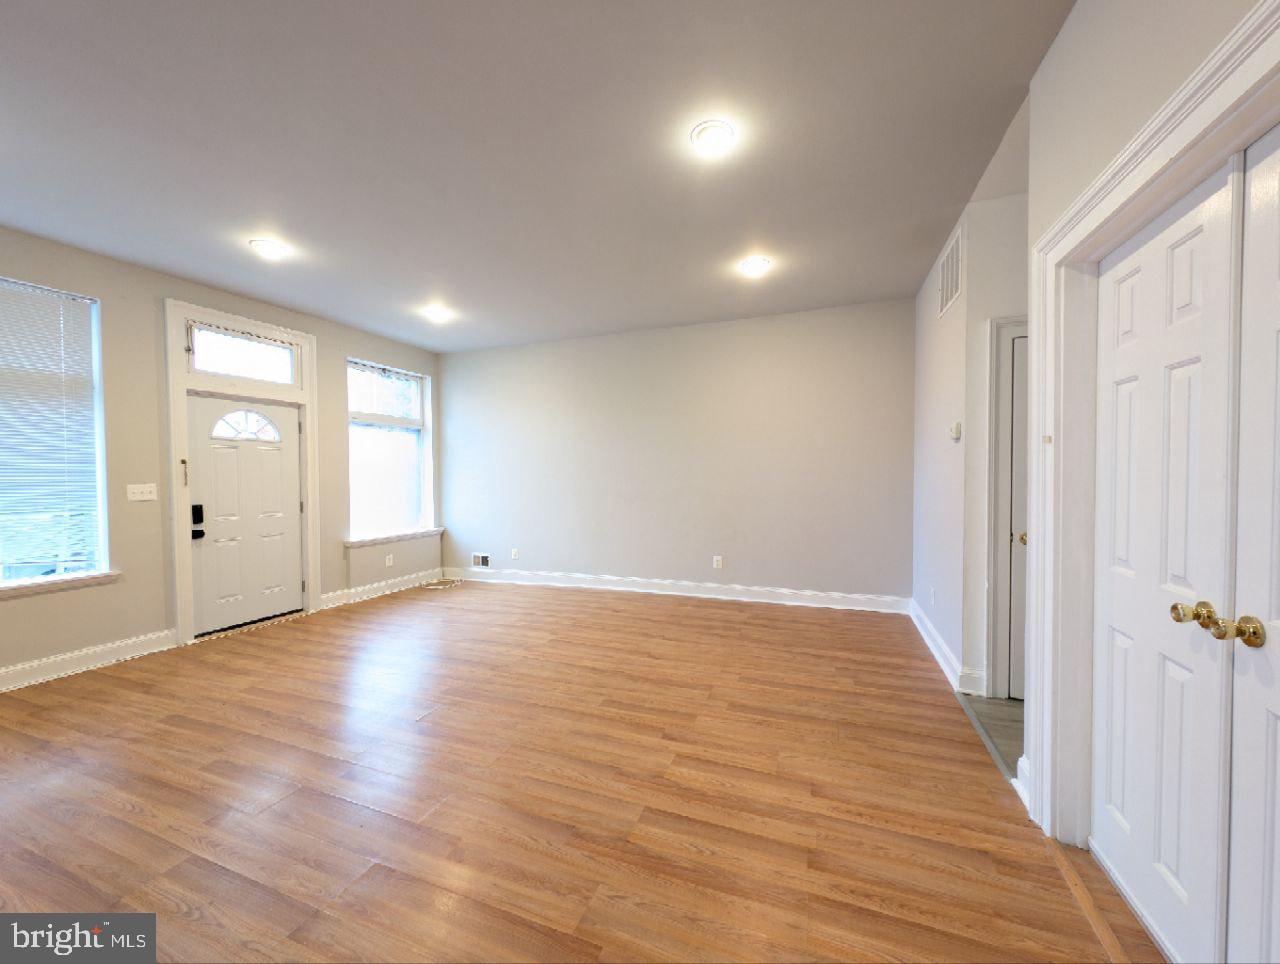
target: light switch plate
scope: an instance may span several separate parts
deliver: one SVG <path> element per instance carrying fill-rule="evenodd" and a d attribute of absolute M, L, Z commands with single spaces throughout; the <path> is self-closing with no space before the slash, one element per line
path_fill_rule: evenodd
<path fill-rule="evenodd" d="M 143 483 L 141 484 L 127 484 L 126 488 L 128 500 L 141 502 L 148 501 L 156 501 L 158 497 L 157 483 Z"/>

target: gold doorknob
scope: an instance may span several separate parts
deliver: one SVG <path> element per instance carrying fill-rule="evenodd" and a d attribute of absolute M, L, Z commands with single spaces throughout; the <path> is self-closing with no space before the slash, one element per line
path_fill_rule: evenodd
<path fill-rule="evenodd" d="M 1214 619 L 1210 627 L 1211 634 L 1217 639 L 1222 640 L 1238 638 L 1247 645 L 1255 648 L 1263 646 L 1265 642 L 1265 631 L 1264 624 L 1256 617 L 1245 615 L 1234 621 L 1221 618 Z"/>
<path fill-rule="evenodd" d="M 1196 622 L 1203 628 L 1210 629 L 1212 622 L 1217 618 L 1213 605 L 1206 601 L 1198 601 L 1193 608 L 1183 603 L 1175 603 L 1170 608 L 1170 613 L 1172 620 L 1179 623 Z"/>
<path fill-rule="evenodd" d="M 1028 536 L 1027 532 L 1022 532 L 1018 538 L 1019 543 L 1025 547 L 1028 543 Z"/>

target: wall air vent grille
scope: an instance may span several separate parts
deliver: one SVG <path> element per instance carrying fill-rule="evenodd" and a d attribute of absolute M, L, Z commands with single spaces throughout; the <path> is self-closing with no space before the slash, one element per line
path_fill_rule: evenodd
<path fill-rule="evenodd" d="M 490 554 L 473 553 L 472 560 L 472 566 L 479 568 L 490 568 Z"/>
<path fill-rule="evenodd" d="M 962 285 L 961 232 L 957 231 L 942 257 L 939 272 L 939 315 L 945 312 L 960 294 Z"/>

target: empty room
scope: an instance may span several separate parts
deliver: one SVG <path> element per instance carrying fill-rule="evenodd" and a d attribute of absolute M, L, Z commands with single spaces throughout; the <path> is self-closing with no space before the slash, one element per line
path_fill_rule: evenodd
<path fill-rule="evenodd" d="M 0 961 L 429 961 L 1280 961 L 1280 554 L 1280 0 L 0 0 Z"/>

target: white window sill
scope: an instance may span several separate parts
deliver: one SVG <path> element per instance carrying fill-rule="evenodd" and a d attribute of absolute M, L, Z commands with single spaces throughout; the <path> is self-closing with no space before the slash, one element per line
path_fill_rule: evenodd
<path fill-rule="evenodd" d="M 354 540 L 349 540 L 344 543 L 347 548 L 357 548 L 380 545 L 409 540 L 437 536 L 444 531 L 443 527 L 426 529 Z"/>
<path fill-rule="evenodd" d="M 44 577 L 5 584 L 0 584 L 0 600 L 16 597 L 48 593 L 112 583 L 118 579 L 121 573 L 117 569 L 109 571 L 49 577 Z"/>

